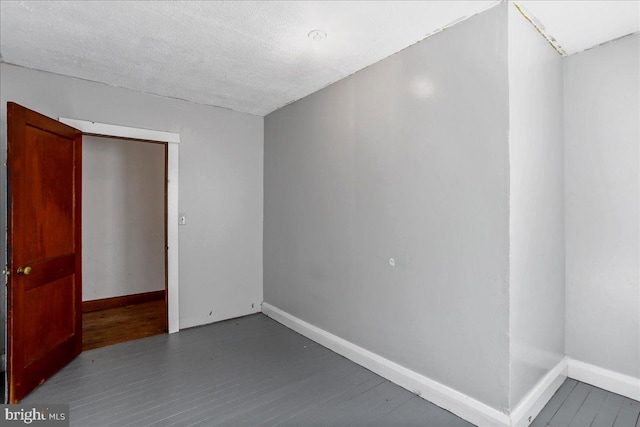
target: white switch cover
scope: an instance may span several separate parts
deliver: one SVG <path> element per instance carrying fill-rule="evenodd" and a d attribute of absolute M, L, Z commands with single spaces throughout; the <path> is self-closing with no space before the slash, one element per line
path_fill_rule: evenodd
<path fill-rule="evenodd" d="M 179 225 L 186 225 L 186 215 L 184 214 L 179 214 Z"/>

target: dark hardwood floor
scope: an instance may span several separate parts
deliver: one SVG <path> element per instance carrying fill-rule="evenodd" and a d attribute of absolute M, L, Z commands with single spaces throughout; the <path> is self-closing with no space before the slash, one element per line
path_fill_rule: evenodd
<path fill-rule="evenodd" d="M 120 307 L 83 313 L 83 351 L 89 350 L 127 341 L 143 338 L 164 333 L 167 327 L 166 320 L 166 304 L 164 300 L 158 300 Z"/>

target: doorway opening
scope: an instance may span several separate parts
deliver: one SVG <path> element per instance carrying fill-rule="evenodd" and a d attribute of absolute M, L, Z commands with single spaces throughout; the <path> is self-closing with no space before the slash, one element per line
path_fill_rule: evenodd
<path fill-rule="evenodd" d="M 82 276 L 83 298 L 82 309 L 83 351 L 167 332 L 166 205 L 167 143 L 142 141 L 92 136 L 86 135 L 82 142 Z"/>
<path fill-rule="evenodd" d="M 123 126 L 76 119 L 59 118 L 59 121 L 81 131 L 85 139 L 90 136 L 123 139 L 127 142 L 135 142 L 160 143 L 165 145 L 166 177 L 165 221 L 166 251 L 165 265 L 166 271 L 166 293 L 167 327 L 169 333 L 179 332 L 179 291 L 178 256 L 179 252 L 178 231 L 178 192 L 179 184 L 178 175 L 180 134 L 175 133 Z"/>
<path fill-rule="evenodd" d="M 165 323 L 170 334 L 179 330 L 178 253 L 178 154 L 179 134 L 62 118 L 58 121 L 9 101 L 7 105 L 7 205 L 6 274 L 7 284 L 5 349 L 7 353 L 4 381 L 5 402 L 16 403 L 36 387 L 75 358 L 82 350 L 82 263 L 81 202 L 82 136 L 111 137 L 137 141 L 162 143 L 165 155 L 164 182 L 165 196 L 164 200 L 165 300 Z"/>

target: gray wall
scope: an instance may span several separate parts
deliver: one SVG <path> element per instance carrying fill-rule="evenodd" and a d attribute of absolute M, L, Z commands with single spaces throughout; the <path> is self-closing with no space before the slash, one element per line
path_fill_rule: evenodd
<path fill-rule="evenodd" d="M 563 89 L 562 58 L 545 39 L 513 6 L 509 3 L 509 68 L 510 190 L 510 294 L 511 378 L 510 395 L 512 409 L 540 379 L 563 359 L 565 336 L 564 332 L 565 310 L 564 262 Z"/>
<path fill-rule="evenodd" d="M 508 408 L 508 243 L 508 107 L 506 6 L 501 6 L 474 17 L 265 117 L 264 301 L 310 323 L 494 407 Z"/>
<path fill-rule="evenodd" d="M 636 34 L 566 58 L 564 65 L 565 113 L 566 273 L 567 299 L 566 350 L 569 357 L 607 369 L 640 378 L 640 256 L 639 225 L 640 66 L 640 35 Z"/>
<path fill-rule="evenodd" d="M 64 117 L 180 133 L 182 138 L 179 162 L 179 210 L 187 214 L 187 225 L 179 227 L 180 259 L 180 327 L 184 328 L 259 311 L 262 297 L 263 141 L 263 118 L 231 111 L 133 91 L 54 74 L 26 69 L 7 64 L 0 64 L 0 82 L 1 154 L 6 155 L 6 101 L 13 101 L 54 118 Z"/>
<path fill-rule="evenodd" d="M 165 290 L 165 145 L 118 139 L 83 136 L 82 153 L 83 159 L 82 182 L 82 246 L 83 300 L 92 300 L 161 290 Z"/>

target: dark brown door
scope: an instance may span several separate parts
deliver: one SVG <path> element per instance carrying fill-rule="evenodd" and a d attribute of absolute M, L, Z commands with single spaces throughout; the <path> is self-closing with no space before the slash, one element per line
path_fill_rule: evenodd
<path fill-rule="evenodd" d="M 67 364 L 80 353 L 82 341 L 81 318 L 81 134 L 78 130 L 13 103 L 7 103 L 7 166 L 9 206 L 8 211 L 8 262 L 7 371 L 10 403 L 18 402 L 37 386 Z"/>

